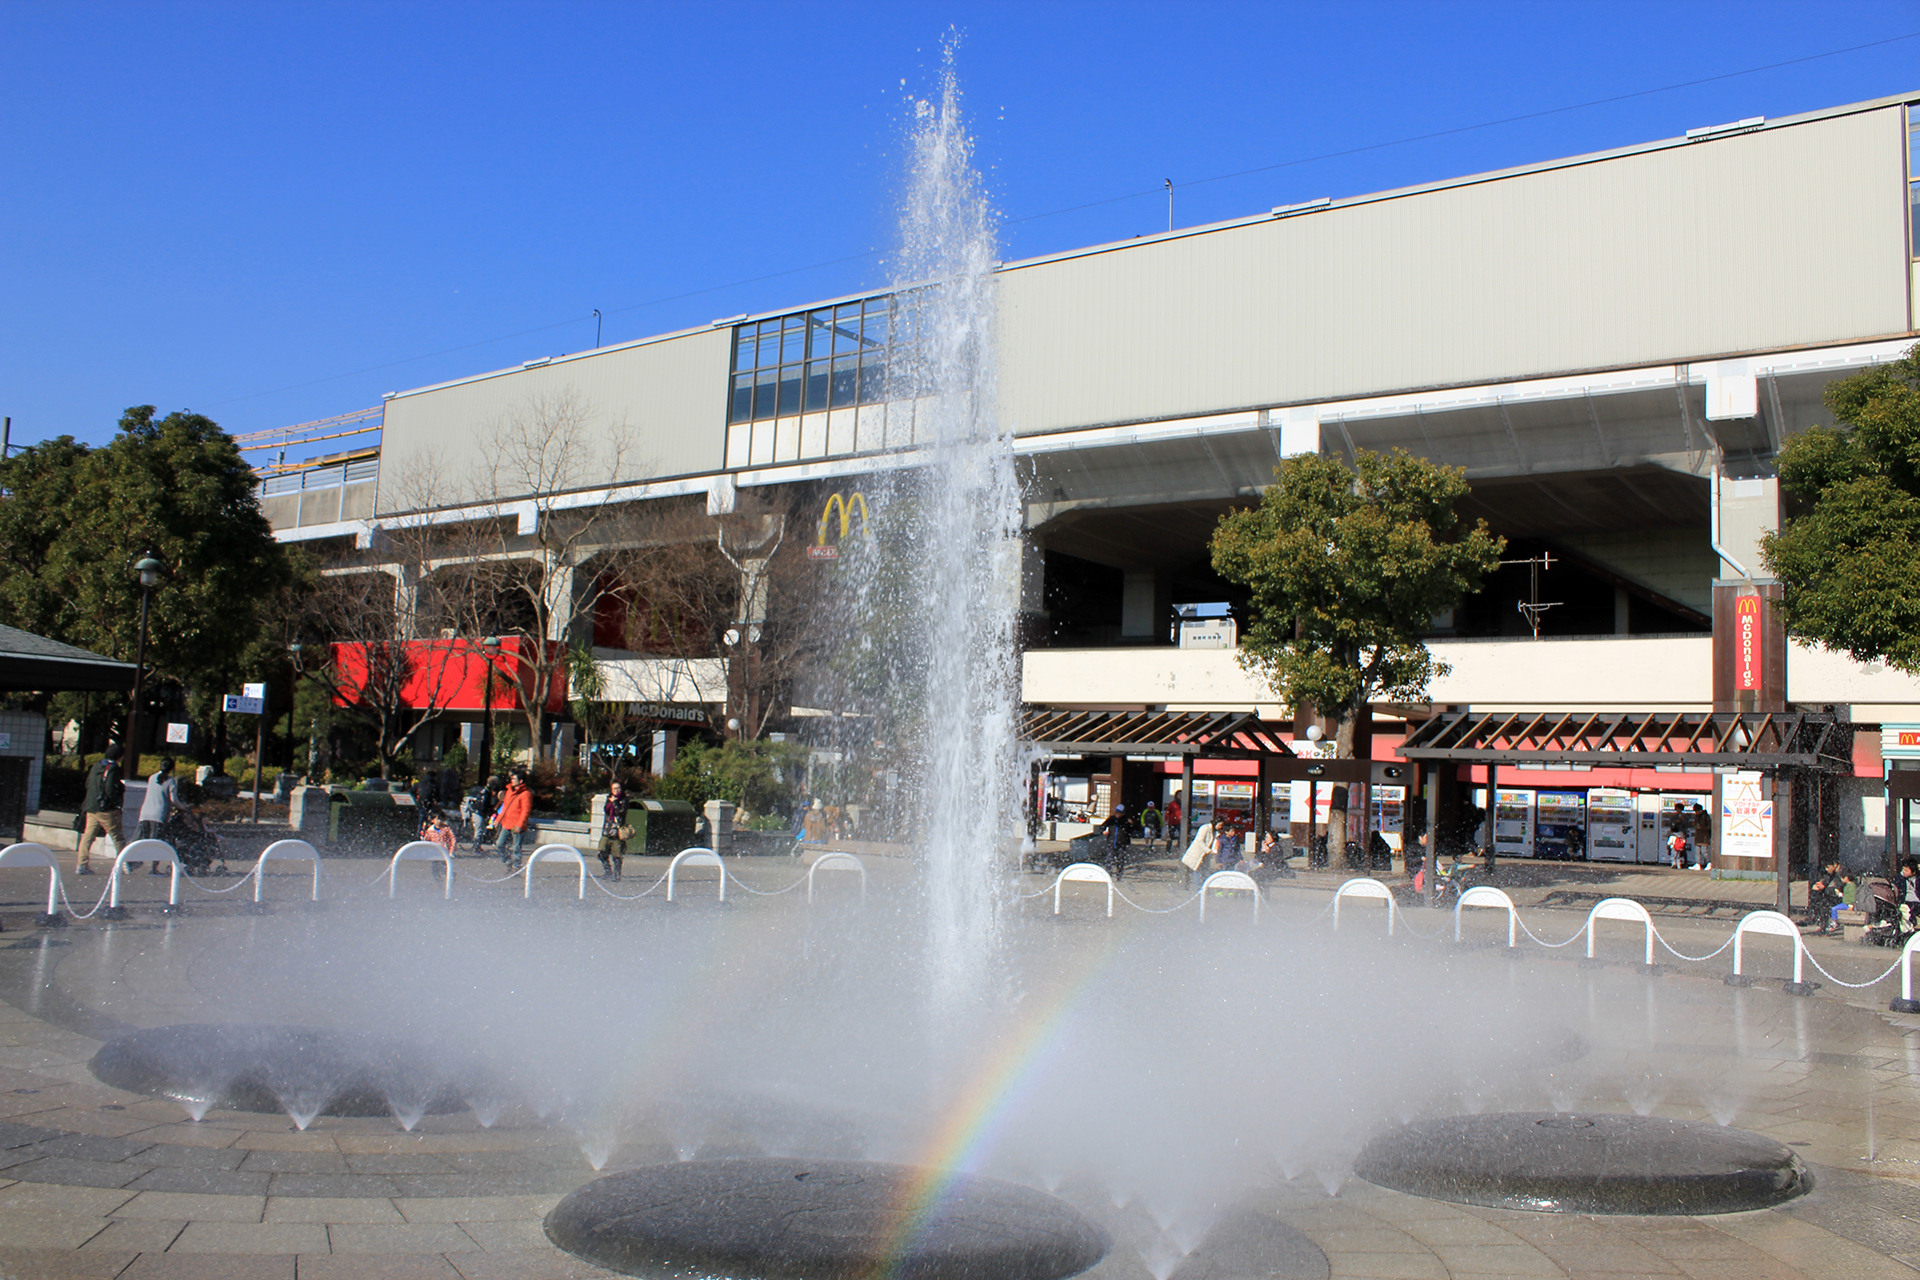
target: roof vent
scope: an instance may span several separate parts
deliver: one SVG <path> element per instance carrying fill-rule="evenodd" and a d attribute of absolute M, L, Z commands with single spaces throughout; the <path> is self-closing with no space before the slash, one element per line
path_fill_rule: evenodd
<path fill-rule="evenodd" d="M 1685 136 L 1689 142 L 1700 141 L 1755 130 L 1765 123 L 1765 117 L 1752 117 L 1733 122 L 1689 130 Z"/>
<path fill-rule="evenodd" d="M 523 369 L 527 369 L 544 366 L 550 363 L 555 357 L 546 357 L 542 358 L 523 362 Z"/>

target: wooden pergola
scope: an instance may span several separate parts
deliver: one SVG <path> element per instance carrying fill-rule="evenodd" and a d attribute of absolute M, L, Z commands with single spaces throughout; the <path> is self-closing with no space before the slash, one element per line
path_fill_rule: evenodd
<path fill-rule="evenodd" d="M 1194 761 L 1198 758 L 1250 759 L 1261 762 L 1260 778 L 1267 779 L 1273 763 L 1298 760 L 1291 746 L 1292 722 L 1264 720 L 1253 711 L 1087 711 L 1028 705 L 1022 708 L 1019 738 L 1036 755 L 1170 756 L 1182 761 L 1182 794 L 1189 802 L 1182 805 L 1180 832 L 1182 845 L 1191 837 L 1190 824 Z M 1262 831 L 1267 819 L 1268 792 L 1264 785 L 1256 788 L 1256 815 Z"/>
<path fill-rule="evenodd" d="M 1417 763 L 1482 765 L 1487 769 L 1486 848 L 1492 850 L 1498 766 L 1527 764 L 1581 768 L 1680 768 L 1695 771 L 1757 770 L 1771 778 L 1775 809 L 1774 852 L 1778 908 L 1785 913 L 1789 897 L 1787 822 L 1779 820 L 1795 774 L 1851 775 L 1854 725 L 1831 714 L 1808 712 L 1444 712 L 1415 727 L 1397 750 L 1403 758 Z M 1434 829 L 1438 789 L 1428 789 L 1429 830 Z"/>

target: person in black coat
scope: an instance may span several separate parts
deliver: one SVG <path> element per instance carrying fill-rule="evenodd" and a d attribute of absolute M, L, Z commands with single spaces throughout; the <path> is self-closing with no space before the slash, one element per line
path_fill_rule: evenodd
<path fill-rule="evenodd" d="M 1821 935 L 1840 932 L 1840 926 L 1834 917 L 1836 908 L 1842 904 L 1846 886 L 1852 879 L 1844 873 L 1838 856 L 1830 856 L 1825 862 L 1821 871 L 1810 883 L 1808 917 L 1804 923 Z"/>

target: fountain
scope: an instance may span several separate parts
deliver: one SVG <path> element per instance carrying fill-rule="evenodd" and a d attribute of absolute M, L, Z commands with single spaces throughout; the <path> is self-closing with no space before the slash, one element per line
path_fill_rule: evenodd
<path fill-rule="evenodd" d="M 848 558 L 854 617 L 890 620 L 877 683 L 912 695 L 918 859 L 877 875 L 874 894 L 822 925 L 800 897 L 718 913 L 652 903 L 550 915 L 475 895 L 446 915 L 355 911 L 275 917 L 273 935 L 200 955 L 194 986 L 228 1024 L 139 1031 L 100 1050 L 93 1069 L 107 1083 L 178 1098 L 196 1116 L 215 1106 L 286 1112 L 302 1127 L 328 1115 L 390 1115 L 409 1130 L 465 1102 L 482 1128 L 545 1121 L 599 1178 L 571 1191 L 546 1218 L 548 1238 L 594 1263 L 633 1274 L 763 1277 L 956 1276 L 1054 1280 L 1096 1265 L 1120 1236 L 1156 1280 L 1195 1280 L 1221 1271 L 1325 1280 L 1328 1260 L 1299 1233 L 1242 1205 L 1248 1190 L 1296 1180 L 1314 1195 L 1340 1196 L 1354 1171 L 1380 1184 L 1441 1198 L 1621 1212 L 1566 1189 L 1581 1150 L 1672 1169 L 1704 1161 L 1776 1199 L 1806 1189 L 1804 1169 L 1726 1128 L 1573 1111 L 1597 1087 L 1576 1069 L 1594 1046 L 1568 1029 L 1565 990 L 1503 959 L 1418 951 L 1406 935 L 1311 932 L 1279 902 L 1255 919 L 1025 922 L 1006 888 L 1018 818 L 1016 639 L 1023 506 L 1006 428 L 995 419 L 993 225 L 972 161 L 948 47 L 938 94 L 913 106 L 889 414 L 911 412 L 916 466 L 881 480 L 905 560 Z M 1506 1169 L 1435 1167 L 1448 1141 L 1493 1163 L 1520 1133 L 1561 1162 L 1547 1191 Z M 1553 1117 L 1491 1110 L 1548 1067 Z M 306 1024 L 400 1029 L 421 1048 L 297 1028 Z M 1657 1107 L 1660 1081 L 1640 1068 L 1622 1103 Z M 1589 983 L 1588 1022 L 1599 1023 L 1608 993 Z M 1407 1121 L 1453 1107 L 1486 1115 Z"/>

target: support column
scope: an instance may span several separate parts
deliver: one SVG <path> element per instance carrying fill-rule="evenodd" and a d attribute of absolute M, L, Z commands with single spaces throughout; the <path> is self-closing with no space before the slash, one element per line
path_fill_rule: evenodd
<path fill-rule="evenodd" d="M 1164 642 L 1171 617 L 1171 595 L 1170 576 L 1164 571 L 1149 568 L 1125 570 L 1122 605 L 1121 634 L 1124 639 Z"/>
<path fill-rule="evenodd" d="M 1792 781 L 1786 770 L 1777 770 L 1772 777 L 1774 865 L 1776 877 L 1776 892 L 1775 909 L 1783 914 L 1790 914 L 1791 863 L 1790 859 L 1791 833 Z"/>
<path fill-rule="evenodd" d="M 1192 814 L 1192 797 L 1194 773 L 1194 756 L 1189 753 L 1182 753 L 1182 777 L 1180 839 L 1182 854 L 1191 840 Z"/>
<path fill-rule="evenodd" d="M 1434 767 L 1423 765 L 1420 771 L 1420 779 L 1426 795 L 1425 867 L 1425 902 L 1428 907 L 1434 906 L 1436 889 L 1435 885 L 1438 850 L 1437 830 L 1439 819 L 1439 800 L 1440 780 Z"/>
<path fill-rule="evenodd" d="M 1497 809 L 1497 765 L 1490 761 L 1486 767 L 1486 806 L 1484 816 L 1485 864 L 1488 870 L 1492 870 L 1497 864 L 1495 838 L 1495 824 Z"/>
<path fill-rule="evenodd" d="M 565 641 L 572 623 L 575 594 L 575 568 L 570 565 L 551 565 L 546 568 L 547 578 L 543 585 L 543 595 L 548 611 L 546 640 Z"/>
<path fill-rule="evenodd" d="M 416 637 L 420 574 L 416 566 L 402 564 L 394 566 L 392 570 L 395 578 L 395 635 L 401 639 L 410 639 Z"/>

